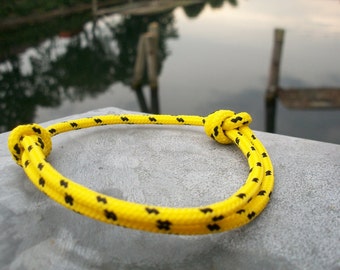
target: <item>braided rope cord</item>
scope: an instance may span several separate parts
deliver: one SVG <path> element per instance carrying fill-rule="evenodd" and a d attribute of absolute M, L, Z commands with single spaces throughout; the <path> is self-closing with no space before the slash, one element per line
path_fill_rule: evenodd
<path fill-rule="evenodd" d="M 274 172 L 269 156 L 261 142 L 256 137 L 248 126 L 252 119 L 248 113 L 236 113 L 226 110 L 220 110 L 206 117 L 179 115 L 134 115 L 130 114 L 97 116 L 73 120 L 55 124 L 45 128 L 37 124 L 19 126 L 12 131 L 8 139 L 8 147 L 14 159 L 24 170 L 28 177 L 36 187 L 58 203 L 78 213 L 100 221 L 120 226 L 157 233 L 180 234 L 204 234 L 220 232 L 245 225 L 259 215 L 266 206 L 270 199 L 274 184 Z M 94 191 L 72 181 L 55 170 L 46 159 L 52 148 L 51 137 L 64 132 L 96 126 L 116 124 L 151 124 L 203 126 L 207 135 L 216 141 L 223 144 L 235 143 L 247 159 L 250 170 L 245 183 L 231 196 L 223 201 L 199 207 L 181 208 L 172 208 L 160 206 L 146 205 L 125 201 Z"/>

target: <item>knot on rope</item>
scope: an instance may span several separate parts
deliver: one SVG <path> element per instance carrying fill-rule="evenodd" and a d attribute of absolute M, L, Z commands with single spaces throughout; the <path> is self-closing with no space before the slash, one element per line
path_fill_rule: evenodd
<path fill-rule="evenodd" d="M 227 131 L 240 128 L 240 127 L 247 126 L 251 123 L 252 119 L 250 115 L 246 112 L 236 113 L 232 111 L 228 110 L 219 110 L 204 118 L 204 129 L 207 135 L 216 141 L 222 144 L 229 144 L 233 142 L 227 135 Z"/>
<path fill-rule="evenodd" d="M 40 147 L 46 158 L 52 150 L 52 145 L 51 136 L 49 132 L 38 124 L 30 124 L 28 125 L 22 125 L 18 126 L 12 130 L 9 136 L 8 141 L 8 148 L 17 164 L 21 166 L 22 164 L 22 155 L 25 150 L 22 144 L 23 139 L 27 136 L 32 137 L 36 146 Z"/>

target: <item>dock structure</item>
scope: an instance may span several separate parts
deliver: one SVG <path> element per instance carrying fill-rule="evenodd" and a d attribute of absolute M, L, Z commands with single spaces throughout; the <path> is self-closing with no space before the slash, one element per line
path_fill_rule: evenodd
<path fill-rule="evenodd" d="M 185 6 L 204 2 L 206 1 L 200 0 L 181 0 L 177 1 L 169 0 L 144 1 L 131 1 L 133 0 L 125 1 L 123 4 L 98 8 L 98 0 L 92 0 L 92 4 L 93 8 L 92 9 L 94 16 L 102 16 L 107 14 L 118 13 L 126 15 L 150 15 L 165 12 L 173 9 L 179 6 Z"/>
<path fill-rule="evenodd" d="M 168 0 L 142 1 L 136 1 L 130 0 L 126 1 L 122 0 L 103 0 L 105 1 L 92 0 L 92 2 L 86 3 L 79 3 L 73 6 L 65 8 L 60 8 L 49 11 L 43 13 L 26 15 L 26 16 L 14 18 L 0 18 L 0 30 L 6 30 L 29 24 L 42 23 L 57 17 L 64 16 L 72 16 L 70 15 L 86 12 L 92 12 L 93 17 L 96 18 L 107 14 L 118 13 L 126 15 L 150 15 L 168 11 L 180 6 L 185 6 L 197 3 L 202 3 L 202 0 L 182 0 L 178 1 Z"/>
<path fill-rule="evenodd" d="M 277 101 L 281 101 L 284 106 L 291 109 L 309 109 L 313 110 L 318 109 L 340 109 L 340 87 L 326 87 L 328 86 L 313 88 L 294 88 L 296 87 L 285 88 L 280 86 L 280 71 L 281 59 L 284 41 L 284 37 L 285 33 L 284 29 L 274 29 L 274 42 L 270 66 L 268 84 L 265 96 L 266 120 L 266 131 L 271 132 L 275 132 L 275 124 Z"/>

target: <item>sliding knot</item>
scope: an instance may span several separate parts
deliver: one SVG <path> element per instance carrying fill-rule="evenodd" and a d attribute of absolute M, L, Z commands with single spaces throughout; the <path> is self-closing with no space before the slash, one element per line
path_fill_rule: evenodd
<path fill-rule="evenodd" d="M 28 125 L 20 125 L 13 129 L 9 136 L 8 141 L 8 148 L 17 164 L 22 165 L 22 155 L 25 150 L 22 144 L 23 137 L 29 136 L 33 138 L 36 146 L 40 147 L 46 158 L 52 149 L 52 145 L 51 136 L 48 131 L 44 129 L 44 128 L 37 124 L 30 124 Z"/>
<path fill-rule="evenodd" d="M 204 129 L 207 135 L 212 138 L 218 142 L 222 144 L 229 144 L 233 142 L 227 135 L 227 131 L 240 128 L 240 127 L 247 126 L 251 123 L 252 119 L 248 113 L 244 112 L 239 113 L 235 114 L 233 111 L 227 110 L 219 110 L 204 118 Z"/>

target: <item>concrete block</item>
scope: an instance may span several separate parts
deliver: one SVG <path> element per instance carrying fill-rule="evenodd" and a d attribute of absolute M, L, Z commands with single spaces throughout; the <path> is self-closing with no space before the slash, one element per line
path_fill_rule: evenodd
<path fill-rule="evenodd" d="M 156 234 L 117 227 L 99 222 L 77 214 L 62 207 L 44 195 L 33 186 L 20 167 L 13 162 L 7 149 L 8 132 L 0 135 L 0 269 L 7 269 L 305 269 L 340 269 L 340 206 L 340 145 L 331 144 L 260 132 L 254 132 L 266 147 L 274 166 L 276 183 L 271 202 L 260 216 L 246 226 L 224 233 L 200 236 L 184 236 Z M 174 207 L 199 206 L 222 200 L 237 190 L 246 179 L 248 172 L 247 162 L 237 147 L 220 145 L 209 139 L 201 127 L 177 126 L 106 126 L 65 133 L 53 138 L 53 151 L 47 160 L 64 175 L 92 189 L 129 201 Z M 43 126 L 64 120 L 104 114 L 118 114 L 126 112 L 116 108 L 106 108 L 45 123 Z"/>

